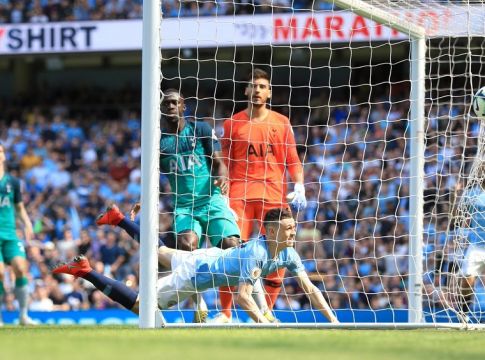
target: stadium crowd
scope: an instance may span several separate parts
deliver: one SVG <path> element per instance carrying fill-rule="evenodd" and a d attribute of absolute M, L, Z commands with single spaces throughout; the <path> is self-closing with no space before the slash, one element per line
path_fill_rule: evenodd
<path fill-rule="evenodd" d="M 142 19 L 142 0 L 26 0 L 0 0 L 0 23 L 40 23 L 66 21 L 108 20 L 121 19 Z M 164 17 L 216 16 L 227 15 L 239 15 L 261 13 L 324 10 L 330 10 L 334 8 L 332 2 L 321 0 L 213 0 L 209 1 L 177 0 L 163 0 L 161 10 Z M 435 0 L 440 3 L 451 2 L 450 0 Z M 432 0 L 421 0 L 429 5 Z M 462 0 L 451 0 L 456 3 Z"/>
<path fill-rule="evenodd" d="M 403 100 L 391 103 L 386 95 L 375 99 L 372 106 L 353 97 L 349 106 L 343 98 L 324 107 L 318 105 L 328 102 L 328 94 L 323 92 L 311 100 L 310 107 L 276 105 L 288 103 L 288 94 L 275 94 L 272 100 L 274 109 L 290 116 L 305 169 L 305 180 L 309 205 L 299 216 L 300 223 L 297 235 L 297 248 L 313 281 L 324 290 L 334 308 L 364 309 L 405 308 L 408 258 L 409 194 L 409 150 L 404 134 L 408 131 L 407 113 L 408 105 Z M 51 275 L 49 266 L 79 254 L 87 254 L 97 270 L 124 282 L 135 289 L 138 285 L 138 244 L 121 231 L 95 225 L 96 216 L 108 204 L 114 202 L 126 213 L 140 197 L 140 114 L 127 108 L 112 115 L 101 112 L 77 112 L 79 98 L 89 102 L 89 89 L 70 98 L 65 96 L 34 106 L 22 102 L 10 103 L 0 119 L 0 139 L 7 149 L 9 170 L 24 180 L 24 200 L 34 225 L 35 239 L 27 248 L 30 265 L 31 310 L 103 309 L 117 306 L 81 280 Z M 446 244 L 446 232 L 449 219 L 449 195 L 455 185 L 455 174 L 459 173 L 464 149 L 457 139 L 463 138 L 463 125 L 452 118 L 464 113 L 464 107 L 429 107 L 428 138 L 426 154 L 426 196 L 425 213 L 427 266 L 426 291 L 432 303 L 441 280 L 436 276 L 437 256 Z M 197 121 L 208 121 L 221 136 L 222 121 L 233 110 L 233 103 L 219 102 L 209 107 L 210 96 L 201 96 L 197 109 Z M 275 308 L 297 310 L 310 307 L 294 279 L 288 278 Z M 171 197 L 167 179 L 161 177 L 160 230 L 169 242 L 174 240 L 171 232 Z M 140 95 L 135 91 L 125 91 L 103 99 L 121 104 L 136 103 Z M 7 293 L 3 309 L 13 310 L 16 306 L 12 291 L 11 271 L 6 282 Z M 478 136 L 478 126 L 469 126 L 468 131 L 468 151 L 472 155 Z M 292 96 L 292 105 L 308 105 L 308 96 L 304 92 Z M 205 295 L 209 306 L 217 307 L 217 291 L 208 291 Z M 196 98 L 187 99 L 187 115 L 196 113 Z M 215 109 L 214 113 L 201 113 L 201 109 Z M 448 138 L 441 136 L 445 132 L 452 134 Z"/>
<path fill-rule="evenodd" d="M 31 0 L 27 1 L 9 0 L 1 0 L 0 5 L 0 23 L 25 23 L 29 22 L 36 23 L 66 21 L 106 20 L 121 19 L 138 19 L 142 17 L 142 0 Z M 161 10 L 164 17 L 181 17 L 200 16 L 233 15 L 278 12 L 287 12 L 296 10 L 315 9 L 327 10 L 332 8 L 333 6 L 324 1 L 292 0 L 238 0 L 234 1 L 224 0 L 202 1 L 176 0 L 163 0 Z"/>

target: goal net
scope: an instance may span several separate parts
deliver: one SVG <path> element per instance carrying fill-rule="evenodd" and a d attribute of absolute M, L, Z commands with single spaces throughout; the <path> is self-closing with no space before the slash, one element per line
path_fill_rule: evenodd
<path fill-rule="evenodd" d="M 483 180 L 480 122 L 469 112 L 473 93 L 482 86 L 484 46 L 483 20 L 485 9 L 481 1 L 330 1 L 178 1 L 162 0 L 161 89 L 175 88 L 184 94 L 186 119 L 211 125 L 220 139 L 225 139 L 224 121 L 247 107 L 248 75 L 257 67 L 270 73 L 272 94 L 267 107 L 289 118 L 304 171 L 304 182 L 308 207 L 293 214 L 298 221 L 295 247 L 311 280 L 321 291 L 342 323 L 397 324 L 413 319 L 431 324 L 453 324 L 467 321 L 464 311 L 479 321 L 485 296 L 480 274 L 468 294 L 463 295 L 463 259 L 469 245 L 468 234 L 473 209 L 462 194 Z M 287 270 L 272 312 L 281 323 L 318 324 L 326 322 L 325 317 L 313 309 L 294 275 Z M 165 242 L 180 247 L 180 240 L 175 225 L 179 192 L 170 185 L 171 179 L 181 176 L 176 168 L 160 171 L 160 232 Z M 167 323 L 192 321 L 194 302 L 190 297 L 162 313 Z M 194 205 L 191 213 L 193 220 L 188 229 L 200 234 L 200 247 L 213 247 L 206 235 L 212 230 L 200 218 L 210 214 Z M 201 292 L 209 311 L 209 321 L 215 321 L 222 310 L 218 287 Z M 232 300 L 232 323 L 251 323 L 250 318 Z M 415 52 L 419 31 L 424 29 L 426 49 L 422 56 Z M 293 179 L 288 175 L 282 181 L 289 192 L 293 189 Z M 261 235 L 256 217 L 250 239 Z M 410 294 L 421 303 L 410 308 Z M 170 135 L 165 132 L 162 114 L 162 138 Z M 425 63 L 424 72 L 419 72 L 419 64 Z M 160 277 L 168 273 L 160 268 Z M 417 86 L 424 79 L 424 89 Z"/>

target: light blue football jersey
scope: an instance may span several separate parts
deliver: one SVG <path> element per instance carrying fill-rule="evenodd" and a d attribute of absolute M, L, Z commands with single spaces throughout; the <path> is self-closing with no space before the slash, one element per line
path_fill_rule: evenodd
<path fill-rule="evenodd" d="M 198 257 L 196 261 L 196 273 L 192 280 L 193 285 L 197 290 L 202 291 L 211 288 L 223 286 L 231 286 L 238 285 L 240 282 L 254 284 L 258 278 L 266 276 L 281 268 L 286 268 L 295 275 L 300 272 L 305 271 L 300 257 L 294 248 L 286 248 L 280 252 L 276 258 L 272 260 L 264 236 L 258 239 L 250 241 L 240 246 L 224 250 L 215 248 L 208 252 Z"/>
<path fill-rule="evenodd" d="M 468 240 L 471 244 L 485 246 L 485 191 L 478 186 L 475 187 L 471 188 L 463 195 L 467 210 L 470 215 L 470 222 L 468 230 Z"/>

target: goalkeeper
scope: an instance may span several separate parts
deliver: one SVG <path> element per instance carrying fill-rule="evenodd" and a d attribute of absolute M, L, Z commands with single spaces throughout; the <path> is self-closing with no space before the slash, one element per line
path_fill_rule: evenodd
<path fill-rule="evenodd" d="M 290 211 L 283 209 L 272 209 L 267 212 L 264 221 L 266 235 L 237 247 L 224 250 L 216 247 L 196 250 L 192 252 L 168 248 L 160 241 L 158 252 L 158 263 L 172 270 L 171 274 L 157 281 L 158 305 L 160 309 L 166 309 L 195 294 L 214 287 L 238 285 L 237 303 L 255 322 L 268 323 L 269 321 L 261 312 L 252 297 L 253 287 L 258 279 L 284 267 L 297 276 L 298 283 L 308 297 L 312 305 L 317 309 L 332 323 L 339 322 L 319 290 L 309 280 L 299 256 L 293 248 L 296 234 L 296 224 Z M 138 293 L 127 287 L 121 282 L 108 278 L 92 269 L 87 258 L 79 256 L 67 264 L 60 264 L 53 269 L 54 274 L 68 274 L 85 279 L 110 298 L 133 312 L 138 313 L 139 303 Z M 130 235 L 139 235 L 138 225 L 127 219 L 123 219 L 131 229 Z"/>
<path fill-rule="evenodd" d="M 293 210 L 303 210 L 307 204 L 305 194 L 303 168 L 297 153 L 295 140 L 291 125 L 287 117 L 268 108 L 267 103 L 271 96 L 270 78 L 267 72 L 255 68 L 249 77 L 245 93 L 248 101 L 246 109 L 234 115 L 224 122 L 224 135 L 221 140 L 223 158 L 227 163 L 229 178 L 229 193 L 230 205 L 237 215 L 242 240 L 247 242 L 252 232 L 255 219 L 260 225 L 267 211 L 274 208 L 288 207 L 288 200 Z M 279 295 L 284 275 L 284 268 L 277 272 L 269 274 L 265 279 L 266 301 L 271 309 Z M 222 288 L 220 294 L 222 311 L 217 322 L 231 322 L 232 289 Z M 287 170 L 294 184 L 294 191 L 287 196 L 286 178 Z"/>

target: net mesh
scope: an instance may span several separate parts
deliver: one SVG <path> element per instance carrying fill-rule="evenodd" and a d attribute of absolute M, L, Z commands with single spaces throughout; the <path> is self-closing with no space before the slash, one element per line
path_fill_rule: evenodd
<path fill-rule="evenodd" d="M 310 278 L 344 321 L 398 322 L 406 321 L 409 251 L 409 229 L 413 214 L 409 214 L 410 150 L 410 47 L 413 40 L 324 1 L 163 1 L 164 26 L 171 25 L 175 35 L 162 33 L 162 88 L 174 87 L 184 93 L 187 118 L 210 124 L 219 138 L 224 138 L 223 122 L 247 106 L 245 75 L 259 66 L 271 74 L 272 94 L 268 107 L 290 118 L 299 156 L 304 168 L 307 208 L 295 214 L 299 222 L 296 238 L 296 249 Z M 403 16 L 416 25 L 424 25 L 431 35 L 427 41 L 426 71 L 424 215 L 424 241 L 423 308 L 428 321 L 451 322 L 461 320 L 456 316 L 461 304 L 460 271 L 464 252 L 468 246 L 464 230 L 468 228 L 471 208 L 457 194 L 457 186 L 465 191 L 483 180 L 482 158 L 476 155 L 481 134 L 478 119 L 469 116 L 470 97 L 482 84 L 483 37 L 439 36 L 439 32 L 446 24 L 454 28 L 448 13 L 464 14 L 471 5 L 482 11 L 482 1 L 455 2 L 437 1 L 394 1 L 374 0 L 367 3 Z M 294 276 L 287 272 L 274 308 L 278 318 L 285 322 L 320 322 L 323 318 L 314 311 Z M 160 231 L 166 242 L 177 247 L 177 236 L 173 225 L 177 191 L 170 187 L 168 179 L 181 175 L 172 169 L 161 174 Z M 213 314 L 221 310 L 217 289 L 209 289 L 202 293 Z M 483 286 L 480 280 L 474 289 L 474 309 L 479 311 L 483 298 Z M 189 20 L 198 24 L 198 33 L 186 33 L 187 13 L 197 16 Z M 228 40 L 222 35 L 228 25 L 241 36 Z M 171 309 L 175 313 L 192 306 L 190 299 Z M 205 15 L 217 15 L 209 21 L 217 23 L 217 31 L 212 31 Z M 247 316 L 235 311 L 233 321 L 247 321 Z M 251 239 L 260 235 L 259 226 L 254 226 Z M 269 42 L 260 42 L 259 37 L 268 36 L 266 30 L 271 34 Z M 290 190 L 294 187 L 290 178 L 284 178 Z M 201 228 L 202 237 L 209 229 L 204 224 Z M 416 11 L 413 16 L 405 15 L 403 11 Z M 474 24 L 470 22 L 463 26 L 471 30 Z M 297 19 L 291 23 L 290 15 Z"/>

